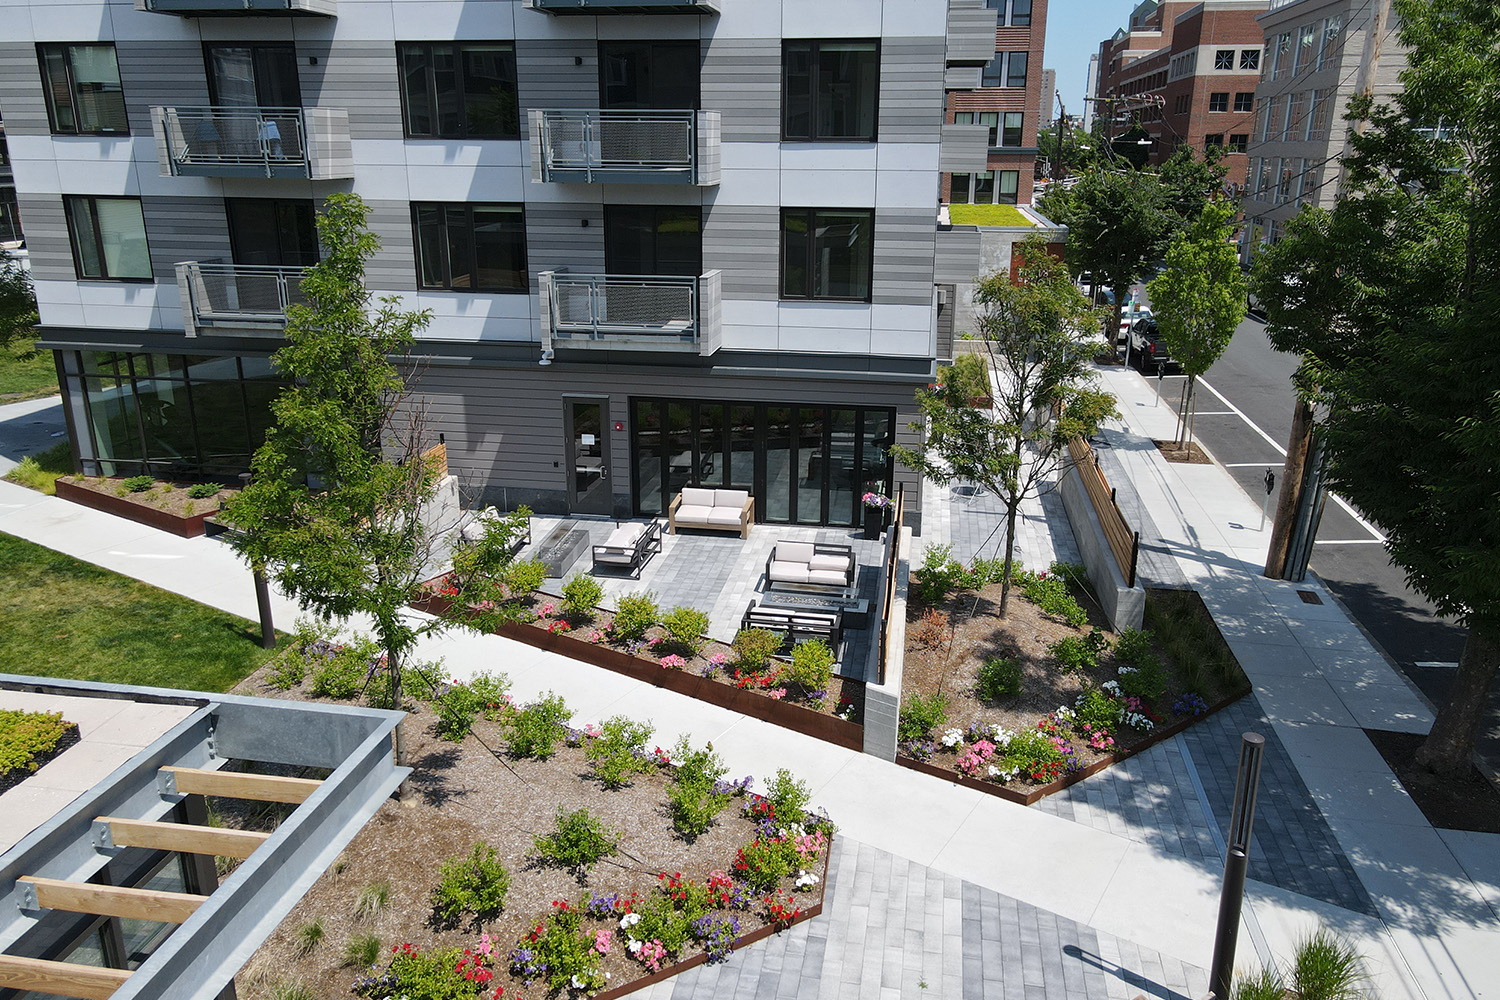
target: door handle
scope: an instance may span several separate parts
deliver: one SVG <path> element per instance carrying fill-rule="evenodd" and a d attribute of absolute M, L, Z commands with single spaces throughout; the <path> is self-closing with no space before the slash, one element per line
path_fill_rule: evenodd
<path fill-rule="evenodd" d="M 606 481 L 608 477 L 607 473 L 601 469 L 600 474 L 600 481 Z"/>

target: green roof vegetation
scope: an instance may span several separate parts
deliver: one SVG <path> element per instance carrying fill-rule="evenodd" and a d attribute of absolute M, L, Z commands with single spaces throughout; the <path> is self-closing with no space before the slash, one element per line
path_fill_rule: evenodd
<path fill-rule="evenodd" d="M 1008 205 L 962 204 L 949 205 L 950 222 L 955 225 L 971 225 L 995 227 L 1031 227 L 1035 224 L 1014 206 Z"/>

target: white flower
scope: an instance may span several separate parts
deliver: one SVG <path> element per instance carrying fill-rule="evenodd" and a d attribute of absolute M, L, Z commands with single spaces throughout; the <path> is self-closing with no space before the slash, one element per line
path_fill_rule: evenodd
<path fill-rule="evenodd" d="M 631 939 L 627 945 L 627 949 L 631 955 L 637 955 L 643 946 L 643 942 L 639 940 Z"/>
<path fill-rule="evenodd" d="M 999 750 L 1008 747 L 1015 735 L 1014 731 L 1008 730 L 997 723 L 990 726 L 990 732 L 991 740 Z"/>
<path fill-rule="evenodd" d="M 1121 687 L 1116 680 L 1110 680 L 1101 684 L 1101 689 L 1107 694 L 1117 699 L 1122 697 Z"/>
<path fill-rule="evenodd" d="M 575 974 L 571 979 L 571 985 L 574 990 L 582 990 L 587 984 L 576 975 Z"/>
<path fill-rule="evenodd" d="M 963 743 L 964 734 L 960 729 L 954 728 L 950 728 L 944 732 L 940 740 L 943 746 L 950 749 L 954 748 Z"/>
<path fill-rule="evenodd" d="M 1066 706 L 1061 706 L 1054 712 L 1054 717 L 1061 721 L 1069 721 L 1075 718 L 1075 714 L 1072 709 Z"/>
<path fill-rule="evenodd" d="M 1121 665 L 1117 670 L 1118 676 L 1123 676 L 1137 672 L 1138 668 L 1133 666 Z"/>
<path fill-rule="evenodd" d="M 817 884 L 821 880 L 818 876 L 804 870 L 799 870 L 798 875 L 795 881 L 795 886 L 800 889 L 804 889 Z"/>
<path fill-rule="evenodd" d="M 620 918 L 619 925 L 622 930 L 632 927 L 642 919 L 641 915 L 636 913 L 628 913 Z"/>

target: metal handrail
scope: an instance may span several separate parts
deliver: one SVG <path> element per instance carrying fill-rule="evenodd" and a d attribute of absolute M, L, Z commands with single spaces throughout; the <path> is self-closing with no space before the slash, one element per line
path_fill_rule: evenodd
<path fill-rule="evenodd" d="M 699 337 L 699 278 L 695 276 L 611 275 L 552 272 L 550 322 L 553 335 L 560 339 L 582 336 L 592 339 L 606 339 L 611 336 L 658 337 L 675 341 L 697 341 Z"/>
<path fill-rule="evenodd" d="M 299 285 L 306 269 L 298 267 L 187 262 L 177 266 L 183 271 L 195 325 L 211 326 L 217 323 L 261 323 L 284 324 L 289 305 L 307 303 Z"/>
<path fill-rule="evenodd" d="M 587 180 L 593 182 L 594 174 L 627 171 L 678 172 L 687 174 L 690 182 L 697 183 L 697 112 L 690 110 L 640 111 L 545 110 L 541 112 L 541 143 L 544 178 L 550 180 L 553 171 L 584 171 Z"/>
<path fill-rule="evenodd" d="M 223 166 L 260 166 L 269 178 L 276 168 L 298 166 L 309 170 L 310 165 L 304 109 L 297 107 L 247 107 L 204 106 L 161 108 L 168 158 L 175 173 L 180 165 Z"/>

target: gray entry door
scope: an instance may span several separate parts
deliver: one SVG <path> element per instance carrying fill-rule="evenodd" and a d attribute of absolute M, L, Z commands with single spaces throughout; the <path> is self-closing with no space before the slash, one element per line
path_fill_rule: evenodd
<path fill-rule="evenodd" d="M 572 513 L 610 515 L 613 511 L 611 488 L 608 479 L 610 466 L 607 398 L 564 398 L 566 468 L 568 472 L 568 502 Z"/>

